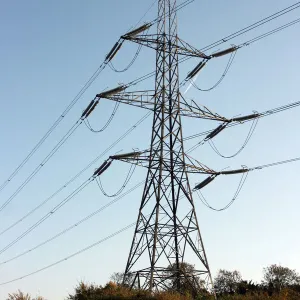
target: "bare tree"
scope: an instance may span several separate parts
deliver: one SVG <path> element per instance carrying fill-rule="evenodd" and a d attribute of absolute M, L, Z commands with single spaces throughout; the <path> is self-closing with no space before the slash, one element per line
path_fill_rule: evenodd
<path fill-rule="evenodd" d="M 12 294 L 9 294 L 7 300 L 31 300 L 31 298 L 29 294 L 25 294 L 19 290 L 17 290 L 19 291 Z"/>
<path fill-rule="evenodd" d="M 231 294 L 236 293 L 240 283 L 242 282 L 242 278 L 240 272 L 236 271 L 229 271 L 222 269 L 220 269 L 215 279 L 214 284 L 216 293 L 221 294 L 227 293 Z"/>
<path fill-rule="evenodd" d="M 264 268 L 263 281 L 264 284 L 279 291 L 283 288 L 286 287 L 294 285 L 299 285 L 300 283 L 300 277 L 298 273 L 294 270 L 278 265 L 274 264 Z"/>

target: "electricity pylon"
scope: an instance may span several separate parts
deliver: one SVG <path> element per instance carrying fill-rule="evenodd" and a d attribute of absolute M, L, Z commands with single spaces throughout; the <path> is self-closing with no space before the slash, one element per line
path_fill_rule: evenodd
<path fill-rule="evenodd" d="M 178 59 L 180 49 L 178 44 L 177 27 L 177 18 L 175 10 L 176 0 L 159 0 L 158 5 L 158 23 L 156 36 L 145 36 L 133 38 L 129 37 L 131 40 L 154 47 L 156 51 L 156 65 L 154 110 L 151 143 L 147 175 L 138 217 L 133 239 L 125 271 L 125 276 L 133 275 L 140 283 L 142 279 L 143 288 L 152 290 L 153 289 L 165 288 L 170 272 L 169 265 L 174 271 L 176 289 L 180 290 L 181 277 L 190 276 L 194 278 L 200 275 L 205 276 L 205 280 L 212 284 L 211 275 L 200 232 L 187 173 L 184 168 L 185 164 L 184 148 L 182 138 L 182 129 L 180 111 L 180 103 Z M 186 247 L 191 248 L 198 258 L 202 267 L 193 274 L 183 274 L 181 265 L 185 260 Z M 147 257 L 145 268 L 134 271 L 134 267 L 143 255 Z"/>
<path fill-rule="evenodd" d="M 208 56 L 190 45 L 178 37 L 177 32 L 176 0 L 158 0 L 157 34 L 144 34 L 153 24 L 148 23 L 122 36 L 120 40 L 108 54 L 109 58 L 114 56 L 124 41 L 130 41 L 154 49 L 156 53 L 156 65 L 155 90 L 129 92 L 130 84 L 121 86 L 97 95 L 86 111 L 90 113 L 95 107 L 101 98 L 152 110 L 153 114 L 151 145 L 149 150 L 111 156 L 110 160 L 119 160 L 147 167 L 147 174 L 137 221 L 126 267 L 124 280 L 130 277 L 140 288 L 153 291 L 167 288 L 169 280 L 172 280 L 175 290 L 180 291 L 183 281 L 213 290 L 212 278 L 199 227 L 188 177 L 188 173 L 202 173 L 212 175 L 207 179 L 211 181 L 219 174 L 200 163 L 196 166 L 184 152 L 181 120 L 182 116 L 208 119 L 223 122 L 222 128 L 218 127 L 211 136 L 221 131 L 233 118 L 229 120 L 205 108 L 201 108 L 195 103 L 191 105 L 187 103 L 180 92 L 179 75 L 179 56 L 193 56 L 202 60 L 188 75 L 186 79 L 190 79 L 198 73 L 209 59 L 235 51 L 235 47 Z M 194 272 L 184 272 L 182 267 L 185 262 L 191 262 L 196 265 Z M 111 164 L 107 160 L 95 173 L 100 174 Z"/>

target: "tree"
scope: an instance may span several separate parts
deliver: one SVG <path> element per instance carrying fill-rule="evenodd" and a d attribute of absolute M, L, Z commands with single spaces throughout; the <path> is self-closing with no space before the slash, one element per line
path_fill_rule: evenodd
<path fill-rule="evenodd" d="M 222 269 L 221 268 L 215 278 L 214 285 L 216 293 L 221 294 L 232 294 L 237 292 L 242 280 L 241 274 L 237 271 L 229 271 Z"/>
<path fill-rule="evenodd" d="M 300 277 L 298 273 L 294 270 L 278 265 L 274 264 L 264 268 L 263 281 L 263 283 L 269 287 L 279 292 L 282 288 L 291 286 L 298 285 L 300 284 Z"/>
<path fill-rule="evenodd" d="M 138 288 L 138 285 L 136 281 L 134 284 L 134 286 L 132 286 L 134 279 L 134 275 L 132 274 L 127 274 L 126 278 L 125 276 L 125 280 L 123 283 L 124 277 L 124 273 L 122 272 L 115 272 L 110 276 L 110 280 L 118 285 L 122 285 L 126 287 L 129 287 Z"/>
<path fill-rule="evenodd" d="M 31 297 L 28 293 L 26 294 L 25 294 L 19 290 L 17 290 L 19 291 L 12 294 L 9 294 L 7 300 L 31 300 L 31 299 Z M 46 299 L 41 296 L 37 296 L 39 297 L 32 299 L 33 300 L 44 300 Z"/>
<path fill-rule="evenodd" d="M 204 283 L 197 274 L 194 265 L 185 262 L 181 262 L 179 266 L 179 270 L 177 270 L 176 264 L 169 265 L 165 274 L 168 279 L 166 282 L 170 291 L 178 290 L 178 285 L 180 293 L 185 294 L 189 294 L 195 298 L 199 294 L 209 294 L 205 287 Z"/>
<path fill-rule="evenodd" d="M 29 294 L 25 294 L 19 290 L 18 291 L 18 292 L 11 294 L 9 294 L 7 300 L 31 300 L 31 298 Z"/>
<path fill-rule="evenodd" d="M 69 294 L 68 298 L 66 299 L 71 300 L 87 300 L 94 299 L 91 297 L 95 297 L 95 295 L 101 294 L 100 291 L 101 291 L 101 287 L 98 286 L 93 284 L 89 284 L 82 282 L 81 281 L 75 289 L 75 294 L 73 295 Z"/>

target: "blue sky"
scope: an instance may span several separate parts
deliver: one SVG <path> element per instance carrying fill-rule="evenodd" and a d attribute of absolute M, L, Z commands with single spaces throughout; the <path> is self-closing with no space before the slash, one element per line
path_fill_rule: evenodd
<path fill-rule="evenodd" d="M 29 1 L 23 2 L 2 2 L 0 12 L 1 59 L 0 76 L 0 95 L 2 111 L 0 122 L 1 133 L 0 182 L 4 181 L 51 125 L 96 69 L 117 39 L 137 22 L 151 4 L 153 0 L 69 1 Z M 263 267 L 276 262 L 300 271 L 299 210 L 298 162 L 251 173 L 238 199 L 227 211 L 216 213 L 204 207 L 195 195 L 195 201 L 202 235 L 213 275 L 220 269 L 239 270 L 245 279 L 260 280 Z M 240 50 L 225 80 L 215 90 L 204 94 L 192 88 L 185 95 L 227 117 L 265 110 L 299 100 L 299 33 L 299 24 Z M 68 141 L 0 215 L 1 231 L 48 197 L 103 151 L 147 112 L 138 109 L 121 105 L 113 122 L 102 134 L 92 134 L 83 124 Z M 35 295 L 39 293 L 50 299 L 63 299 L 80 280 L 104 284 L 112 273 L 124 269 L 133 233 L 131 229 L 93 249 L 50 269 L 22 280 L 0 287 L 0 299 L 4 298 L 8 293 L 20 289 Z M 38 250 L 0 267 L 0 283 L 16 278 L 52 263 L 106 236 L 136 220 L 142 189 L 138 189 L 82 225 Z M 181 10 L 178 17 L 180 37 L 199 49 L 295 2 L 278 0 L 252 1 L 197 1 Z M 300 143 L 296 137 L 299 126 L 299 108 L 261 119 L 248 147 L 237 157 L 226 160 L 219 157 L 206 145 L 191 153 L 193 157 L 215 169 L 227 167 L 238 168 L 242 164 L 253 166 L 299 156 Z M 36 154 L 0 195 L 2 204 L 13 193 L 77 119 L 92 98 L 106 87 L 115 87 L 121 82 L 127 82 L 154 70 L 155 57 L 153 51 L 144 48 L 135 64 L 125 73 L 115 73 L 107 67 Z M 103 196 L 96 185 L 92 184 L 35 230 L 0 256 L 0 263 L 32 247 L 71 225 L 111 200 Z M 23 222 L 0 237 L 0 244 L 2 249 L 46 213 L 92 174 L 93 170 L 109 155 L 121 150 L 130 151 L 135 147 L 144 148 L 149 144 L 151 117 L 61 193 Z M 229 202 L 239 181 L 237 176 L 216 179 L 203 191 L 212 206 L 221 207 Z M 238 149 L 247 133 L 250 123 L 227 130 L 214 141 L 223 153 L 230 154 Z M 214 84 L 222 73 L 228 58 L 224 57 L 210 62 L 197 79 L 197 85 L 206 88 Z M 128 169 L 127 165 L 115 162 L 103 178 L 103 183 L 108 192 L 113 192 L 121 186 Z M 238 43 L 299 17 L 299 10 L 285 16 L 233 41 Z M 102 100 L 89 121 L 96 127 L 103 125 L 113 109 L 113 103 Z M 213 121 L 184 120 L 184 135 L 188 136 L 218 126 Z M 125 44 L 114 61 L 116 67 L 121 68 L 127 65 L 137 48 L 135 44 Z M 144 170 L 137 170 L 128 187 L 134 186 L 145 174 Z M 196 59 L 181 66 L 181 79 L 196 63 Z M 144 20 L 152 20 L 157 12 L 155 5 Z M 141 84 L 138 88 L 153 88 L 153 79 Z M 191 186 L 203 179 L 198 176 L 190 176 Z M 186 143 L 187 149 L 196 141 Z"/>

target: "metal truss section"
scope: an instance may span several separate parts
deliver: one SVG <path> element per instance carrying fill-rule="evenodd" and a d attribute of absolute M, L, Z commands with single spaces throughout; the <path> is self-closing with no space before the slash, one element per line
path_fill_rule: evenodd
<path fill-rule="evenodd" d="M 160 160 L 159 155 L 150 156 L 154 154 L 154 151 L 146 150 L 144 151 L 121 154 L 110 156 L 110 160 L 116 160 L 128 163 L 147 168 L 149 168 L 149 162 L 152 161 L 152 165 L 150 166 L 154 171 L 160 164 Z M 179 161 L 174 168 L 174 171 L 179 171 L 184 169 L 186 173 L 209 174 L 217 174 L 217 172 L 211 169 L 205 165 L 190 157 L 185 154 L 185 159 L 188 163 L 183 164 L 183 160 Z M 167 172 L 169 170 L 169 166 L 171 162 L 169 158 L 170 152 L 165 153 L 166 157 L 164 158 L 163 163 L 162 169 Z"/>
<path fill-rule="evenodd" d="M 154 111 L 155 107 L 155 98 L 159 97 L 163 90 L 155 91 L 147 90 L 145 91 L 135 91 L 131 92 L 123 91 L 119 93 L 107 93 L 107 92 L 99 94 L 96 97 L 99 99 L 103 98 L 120 103 L 138 107 Z M 206 107 L 201 107 L 194 102 L 193 100 L 191 104 L 188 104 L 181 94 L 179 94 L 179 99 L 180 105 L 177 112 L 180 116 L 204 119 L 218 121 L 226 122 L 230 122 L 230 120 L 215 113 L 210 110 Z M 163 109 L 167 112 L 167 108 L 166 105 Z"/>

